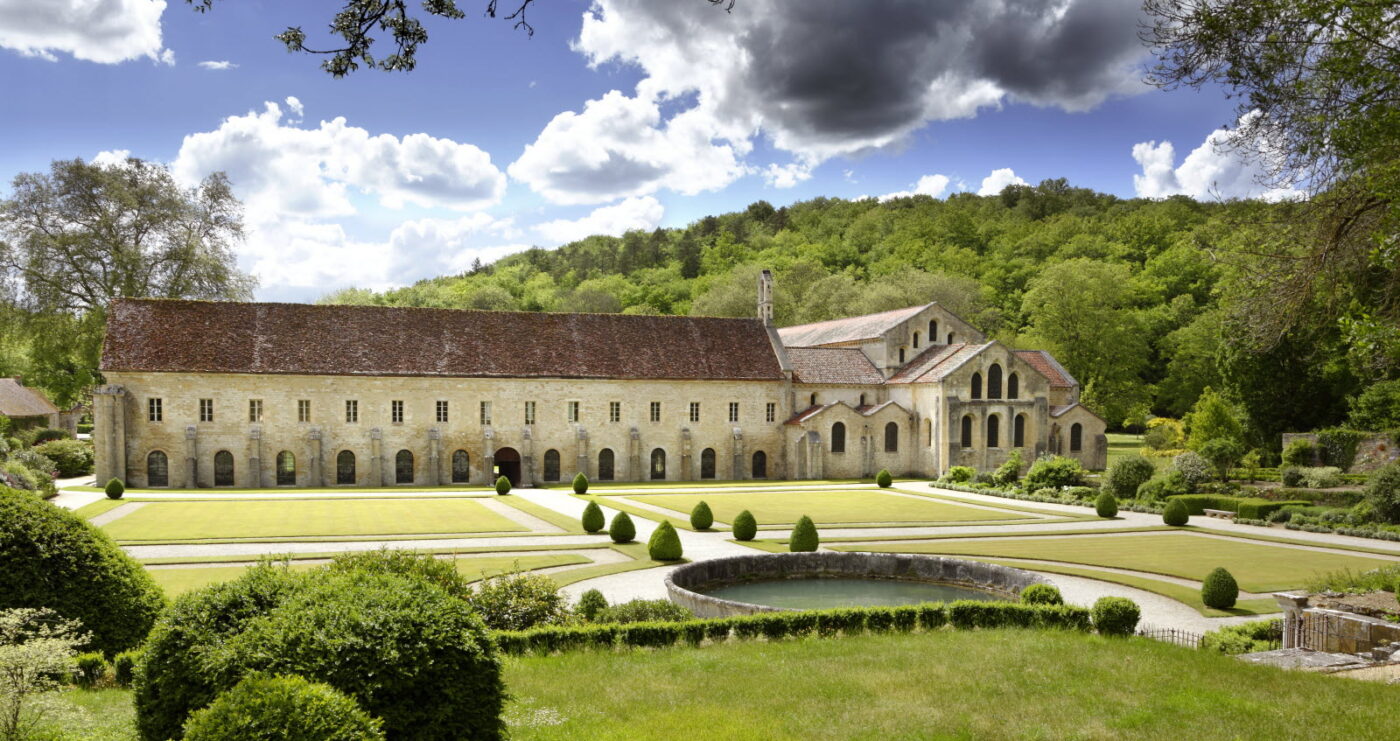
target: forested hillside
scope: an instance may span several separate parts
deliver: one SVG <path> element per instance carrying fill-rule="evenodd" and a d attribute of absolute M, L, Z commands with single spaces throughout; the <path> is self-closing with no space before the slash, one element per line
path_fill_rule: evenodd
<path fill-rule="evenodd" d="M 533 249 L 459 276 L 438 278 L 381 294 L 352 288 L 326 297 L 323 302 L 509 310 L 753 316 L 757 271 L 770 267 L 776 278 L 776 321 L 787 325 L 897 308 L 937 300 L 1007 345 L 1051 350 L 1085 386 L 1085 398 L 1116 426 L 1136 427 L 1149 413 L 1177 417 L 1187 413 L 1205 387 L 1216 387 L 1236 403 L 1256 445 L 1277 448 L 1277 432 L 1339 423 L 1347 412 L 1347 398 L 1371 380 L 1349 360 L 1337 322 L 1318 313 L 1316 322 L 1296 321 L 1278 341 L 1246 331 L 1248 306 L 1257 303 L 1254 248 L 1272 219 L 1294 206 L 1256 203 L 1200 203 L 1181 196 L 1161 201 L 1119 199 L 1054 180 L 1032 186 L 1013 186 L 990 198 L 961 193 L 942 200 L 921 196 L 886 201 L 819 199 L 777 209 L 761 201 L 740 212 L 707 217 L 686 227 L 589 238 L 553 250 Z"/>

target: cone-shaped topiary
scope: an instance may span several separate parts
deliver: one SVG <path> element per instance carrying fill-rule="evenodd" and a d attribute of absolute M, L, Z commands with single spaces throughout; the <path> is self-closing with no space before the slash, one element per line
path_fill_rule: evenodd
<path fill-rule="evenodd" d="M 1201 594 L 1203 603 L 1208 607 L 1219 609 L 1227 609 L 1234 606 L 1238 598 L 1239 589 L 1236 580 L 1224 567 L 1217 567 L 1207 575 L 1202 584 Z"/>
<path fill-rule="evenodd" d="M 583 494 L 587 492 L 589 485 L 589 481 L 587 477 L 583 472 L 578 472 L 574 478 L 572 484 L 573 491 L 577 494 Z"/>
<path fill-rule="evenodd" d="M 1104 491 L 1096 498 L 1095 505 L 1096 514 L 1102 518 L 1112 518 L 1116 516 L 1118 511 L 1118 503 L 1116 497 L 1110 491 Z"/>
<path fill-rule="evenodd" d="M 1038 583 L 1030 585 L 1020 592 L 1020 602 L 1027 604 L 1037 604 L 1058 605 L 1063 604 L 1063 598 L 1057 587 L 1049 584 Z"/>
<path fill-rule="evenodd" d="M 880 488 L 889 488 L 892 484 L 892 476 L 888 469 L 883 469 L 876 475 L 876 482 Z"/>
<path fill-rule="evenodd" d="M 121 479 L 117 478 L 111 478 L 105 486 L 104 491 L 109 499 L 117 500 L 122 498 L 125 490 L 125 486 Z"/>
<path fill-rule="evenodd" d="M 1178 499 L 1173 499 L 1168 502 L 1163 512 L 1163 520 L 1166 525 L 1175 526 L 1182 526 L 1187 524 L 1189 520 L 1189 512 L 1184 502 Z"/>
<path fill-rule="evenodd" d="M 690 515 L 690 522 L 693 528 L 697 530 L 708 530 L 713 524 L 714 520 L 713 515 L 707 503 L 701 500 L 693 509 Z"/>
<path fill-rule="evenodd" d="M 756 520 L 750 511 L 744 510 L 735 517 L 732 524 L 733 534 L 736 540 L 743 541 L 752 541 L 756 535 L 757 529 Z"/>
<path fill-rule="evenodd" d="M 790 537 L 790 552 L 809 552 L 816 551 L 819 545 L 819 536 L 814 523 L 808 516 L 803 515 L 796 524 Z"/>
<path fill-rule="evenodd" d="M 502 475 L 497 480 L 495 486 L 498 495 L 508 495 L 512 488 L 510 480 L 506 476 Z"/>
<path fill-rule="evenodd" d="M 581 523 L 584 530 L 589 533 L 596 533 L 604 529 L 606 524 L 604 515 L 598 504 L 591 500 L 586 506 L 583 512 Z"/>
<path fill-rule="evenodd" d="M 661 561 L 672 561 L 681 559 L 683 553 L 682 546 L 678 533 L 669 521 L 663 521 L 654 531 L 648 542 L 648 551 L 651 559 Z"/>
<path fill-rule="evenodd" d="M 635 539 L 636 531 L 635 526 L 629 516 L 626 512 L 619 512 L 614 517 L 609 528 L 609 534 L 614 543 L 626 543 L 631 542 Z"/>
<path fill-rule="evenodd" d="M 608 602 L 599 589 L 590 589 L 581 595 L 575 611 L 586 620 L 592 621 L 598 613 L 608 607 Z"/>

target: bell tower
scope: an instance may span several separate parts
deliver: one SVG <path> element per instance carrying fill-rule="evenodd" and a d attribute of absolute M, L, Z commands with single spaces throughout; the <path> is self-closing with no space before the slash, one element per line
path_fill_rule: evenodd
<path fill-rule="evenodd" d="M 764 326 L 771 326 L 773 318 L 772 283 L 772 276 L 770 270 L 763 269 L 758 278 L 757 301 L 758 318 L 762 320 Z"/>

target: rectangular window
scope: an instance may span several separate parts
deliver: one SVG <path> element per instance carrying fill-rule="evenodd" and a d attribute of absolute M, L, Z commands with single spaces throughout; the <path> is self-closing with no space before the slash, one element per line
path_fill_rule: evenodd
<path fill-rule="evenodd" d="M 346 423 L 358 423 L 358 404 L 357 400 L 346 400 Z"/>
<path fill-rule="evenodd" d="M 199 399 L 199 422 L 214 422 L 214 405 L 212 399 Z"/>
<path fill-rule="evenodd" d="M 402 400 L 391 400 L 391 422 L 394 424 L 402 424 L 404 420 L 404 404 Z"/>
<path fill-rule="evenodd" d="M 766 404 L 765 418 L 767 422 L 771 423 L 776 421 L 776 404 L 771 402 Z"/>
<path fill-rule="evenodd" d="M 736 423 L 739 421 L 739 410 L 740 406 L 738 402 L 729 402 L 729 422 Z"/>
<path fill-rule="evenodd" d="M 535 424 L 536 414 L 536 403 L 533 401 L 526 401 L 524 410 L 525 418 L 525 424 L 530 425 Z"/>
<path fill-rule="evenodd" d="M 569 401 L 567 404 L 567 414 L 569 423 L 577 423 L 579 420 L 579 401 Z"/>
<path fill-rule="evenodd" d="M 436 421 L 439 423 L 447 423 L 449 420 L 449 402 L 445 400 L 438 400 L 436 403 Z"/>
<path fill-rule="evenodd" d="M 661 402 L 654 401 L 650 403 L 650 422 L 657 423 L 661 421 Z"/>
<path fill-rule="evenodd" d="M 298 400 L 298 421 L 301 423 L 307 423 L 311 422 L 311 404 L 310 400 Z"/>
<path fill-rule="evenodd" d="M 689 408 L 689 420 L 693 423 L 698 423 L 700 420 L 700 402 L 691 402 Z"/>
<path fill-rule="evenodd" d="M 163 406 L 162 399 L 158 398 L 150 398 L 148 401 L 148 420 L 151 422 L 163 422 Z"/>
<path fill-rule="evenodd" d="M 491 401 L 482 401 L 480 404 L 480 423 L 484 426 L 492 424 L 491 417 Z"/>
<path fill-rule="evenodd" d="M 614 401 L 609 403 L 609 422 L 616 423 L 620 422 L 621 412 L 621 406 L 620 402 Z"/>
<path fill-rule="evenodd" d="M 249 423 L 261 423 L 263 414 L 263 405 L 262 400 L 255 399 L 249 401 Z"/>

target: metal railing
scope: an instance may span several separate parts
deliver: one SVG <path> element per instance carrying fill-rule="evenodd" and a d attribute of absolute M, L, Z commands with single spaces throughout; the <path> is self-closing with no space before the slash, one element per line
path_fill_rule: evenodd
<path fill-rule="evenodd" d="M 1137 635 L 1171 644 L 1199 650 L 1203 638 L 1202 634 L 1174 628 L 1166 628 L 1147 625 L 1139 625 Z"/>

